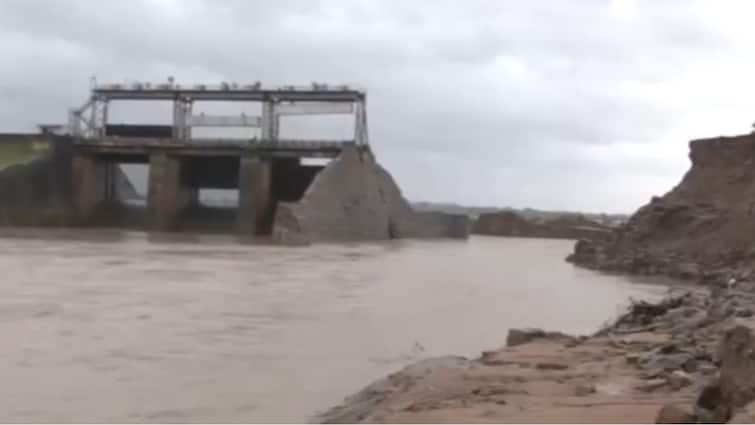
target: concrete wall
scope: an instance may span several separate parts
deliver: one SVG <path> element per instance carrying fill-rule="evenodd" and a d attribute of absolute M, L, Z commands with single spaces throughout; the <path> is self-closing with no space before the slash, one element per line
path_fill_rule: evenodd
<path fill-rule="evenodd" d="M 300 201 L 295 203 L 278 203 L 273 230 L 273 239 L 285 243 L 299 243 L 305 241 L 343 241 L 382 240 L 396 238 L 428 238 L 445 237 L 464 238 L 468 236 L 468 219 L 464 216 L 456 216 L 439 213 L 416 213 L 402 196 L 400 190 L 388 172 L 379 165 L 371 154 L 351 148 L 346 150 L 318 173 Z"/>
<path fill-rule="evenodd" d="M 16 157 L 12 164 L 0 169 L 0 225 L 39 225 L 54 224 L 61 225 L 70 223 L 74 220 L 72 176 L 72 144 L 70 139 L 56 136 L 2 134 L 0 138 L 0 145 L 5 153 L 11 152 L 32 152 L 29 154 Z M 14 149 L 5 149 L 13 145 Z"/>
<path fill-rule="evenodd" d="M 272 196 L 272 160 L 255 157 L 244 157 L 240 159 L 239 174 L 239 203 L 237 221 L 237 228 L 241 233 L 252 234 L 271 234 L 272 221 L 274 204 Z"/>
<path fill-rule="evenodd" d="M 108 170 L 106 163 L 98 162 L 96 157 L 92 155 L 78 154 L 74 154 L 72 161 L 73 189 L 73 202 L 77 217 L 82 223 L 92 217 L 97 207 L 105 200 L 106 192 L 106 183 Z"/>
<path fill-rule="evenodd" d="M 150 157 L 150 164 L 148 188 L 148 205 L 151 227 L 157 230 L 172 230 L 178 225 L 177 220 L 182 211 L 195 199 L 195 191 L 185 183 L 182 177 L 182 159 L 164 154 L 155 154 Z"/>

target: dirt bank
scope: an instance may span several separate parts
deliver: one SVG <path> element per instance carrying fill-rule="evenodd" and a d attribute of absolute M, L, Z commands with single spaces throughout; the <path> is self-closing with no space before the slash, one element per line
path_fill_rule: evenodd
<path fill-rule="evenodd" d="M 710 281 L 747 278 L 755 262 L 755 175 L 755 135 L 748 134 L 743 136 L 694 140 L 690 144 L 691 167 L 677 186 L 663 196 L 655 197 L 632 216 L 625 225 L 615 231 L 612 240 L 603 242 L 582 242 L 577 245 L 574 253 L 569 259 L 579 265 L 595 269 L 617 271 L 646 275 L 668 275 L 678 278 Z"/>

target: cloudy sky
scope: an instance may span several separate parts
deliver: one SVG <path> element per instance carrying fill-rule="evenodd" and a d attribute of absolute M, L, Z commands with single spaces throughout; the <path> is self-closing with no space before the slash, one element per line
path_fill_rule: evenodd
<path fill-rule="evenodd" d="M 442 201 L 469 204 L 617 212 L 628 212 L 672 187 L 688 167 L 687 142 L 693 138 L 747 132 L 755 119 L 755 1 L 634 0 L 446 1 L 181 0 L 81 1 L 2 0 L 0 4 L 0 130 L 29 131 L 38 122 L 63 122 L 67 108 L 84 102 L 92 74 L 101 82 L 162 81 L 173 75 L 179 83 L 261 80 L 265 84 L 352 83 L 368 89 L 371 144 L 411 200 Z"/>

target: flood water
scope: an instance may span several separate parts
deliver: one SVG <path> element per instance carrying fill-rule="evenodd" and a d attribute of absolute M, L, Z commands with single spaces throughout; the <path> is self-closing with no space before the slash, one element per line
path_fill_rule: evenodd
<path fill-rule="evenodd" d="M 503 346 L 508 327 L 534 326 L 579 333 L 592 332 L 625 305 L 628 297 L 653 298 L 665 293 L 665 288 L 577 269 L 562 260 L 572 247 L 571 241 L 474 237 L 467 242 L 453 241 L 283 247 L 241 244 L 229 237 L 150 237 L 142 233 L 38 230 L 0 236 L 0 378 L 0 422 L 205 422 L 304 421 L 375 379 L 424 357 L 451 354 L 478 356 L 481 350 Z"/>

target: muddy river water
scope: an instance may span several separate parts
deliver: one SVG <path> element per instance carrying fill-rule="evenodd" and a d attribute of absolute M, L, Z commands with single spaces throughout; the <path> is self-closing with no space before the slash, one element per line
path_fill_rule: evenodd
<path fill-rule="evenodd" d="M 579 333 L 592 332 L 626 305 L 628 297 L 654 298 L 666 291 L 663 287 L 577 269 L 562 260 L 572 247 L 571 241 L 476 237 L 466 241 L 403 241 L 377 244 L 323 245 L 296 248 L 242 244 L 227 236 L 152 236 L 134 232 L 26 230 L 0 233 L 0 378 L 0 422 L 204 422 L 305 421 L 373 380 L 423 357 L 451 354 L 478 356 L 480 351 L 503 345 L 508 327 L 541 327 Z"/>

